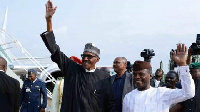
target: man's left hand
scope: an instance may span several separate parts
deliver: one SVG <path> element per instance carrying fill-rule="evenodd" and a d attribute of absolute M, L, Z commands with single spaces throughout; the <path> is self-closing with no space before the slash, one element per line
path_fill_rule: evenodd
<path fill-rule="evenodd" d="M 186 48 L 185 44 L 178 43 L 180 44 L 177 45 L 177 49 L 173 54 L 173 59 L 178 65 L 179 66 L 186 66 L 187 52 L 187 46 Z"/>

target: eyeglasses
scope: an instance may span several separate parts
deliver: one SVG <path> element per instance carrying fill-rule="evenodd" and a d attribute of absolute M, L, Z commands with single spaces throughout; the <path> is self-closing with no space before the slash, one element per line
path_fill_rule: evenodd
<path fill-rule="evenodd" d="M 92 55 L 86 54 L 81 54 L 82 59 L 83 58 L 88 57 L 86 58 L 90 59 L 94 57 L 97 57 Z"/>

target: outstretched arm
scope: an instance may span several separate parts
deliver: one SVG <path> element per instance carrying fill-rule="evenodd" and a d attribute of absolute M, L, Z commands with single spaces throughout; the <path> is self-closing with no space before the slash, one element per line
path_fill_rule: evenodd
<path fill-rule="evenodd" d="M 183 101 L 191 98 L 194 97 L 195 93 L 195 89 L 194 82 L 189 72 L 189 68 L 186 63 L 187 55 L 187 49 L 185 45 L 186 44 L 179 44 L 177 45 L 177 49 L 173 54 L 173 60 L 178 64 L 179 68 L 178 67 L 178 72 L 180 76 L 179 76 L 181 81 L 182 89 L 165 89 L 166 91 L 164 95 L 163 102 L 167 102 L 170 105 L 176 103 L 181 102 Z"/>
<path fill-rule="evenodd" d="M 54 34 L 52 28 L 52 17 L 56 10 L 56 6 L 55 8 L 50 0 L 46 3 L 46 16 L 47 28 L 47 32 L 43 32 L 41 35 L 42 39 L 45 44 L 47 48 L 50 52 L 51 53 L 51 57 L 52 61 L 56 62 L 63 73 L 63 74 L 67 74 L 68 75 L 73 73 L 66 73 L 70 70 L 76 68 L 73 66 L 81 66 L 77 64 L 66 56 L 63 52 L 61 52 L 59 47 L 56 43 Z M 70 69 L 69 67 L 70 64 Z"/>
<path fill-rule="evenodd" d="M 186 63 L 187 57 L 187 46 L 186 48 L 185 44 L 180 44 L 180 42 L 177 46 L 177 50 L 173 53 L 173 60 L 177 63 L 179 67 L 179 71 L 177 72 L 179 72 L 182 88 L 183 94 L 184 92 L 185 97 L 187 97 L 187 99 L 194 97 L 195 93 L 195 89 L 194 82 L 192 79 L 191 74 L 189 72 L 188 66 L 185 66 L 188 64 Z M 187 67 L 187 69 L 182 69 L 186 67 Z"/>
<path fill-rule="evenodd" d="M 45 18 L 46 16 L 47 28 L 47 32 L 51 32 L 52 30 L 52 17 L 55 12 L 57 7 L 54 8 L 53 4 L 50 0 L 48 1 L 47 2 L 45 6 L 46 6 L 46 14 Z"/>

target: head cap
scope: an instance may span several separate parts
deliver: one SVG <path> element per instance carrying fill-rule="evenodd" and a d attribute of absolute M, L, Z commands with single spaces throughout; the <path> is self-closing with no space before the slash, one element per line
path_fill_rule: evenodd
<path fill-rule="evenodd" d="M 93 53 L 99 57 L 100 53 L 100 48 L 99 50 L 96 46 L 95 48 L 95 45 L 91 43 L 88 43 L 85 45 L 84 52 L 89 52 Z"/>
<path fill-rule="evenodd" d="M 37 74 L 36 70 L 32 69 L 29 69 L 28 71 L 28 75 L 33 75 L 31 74 L 37 75 Z"/>
<path fill-rule="evenodd" d="M 147 69 L 151 68 L 151 66 L 149 62 L 145 61 L 140 61 L 138 60 L 134 62 L 133 67 L 133 71 L 137 71 L 145 69 Z"/>
<path fill-rule="evenodd" d="M 200 63 L 191 63 L 189 66 L 190 69 L 200 69 Z"/>

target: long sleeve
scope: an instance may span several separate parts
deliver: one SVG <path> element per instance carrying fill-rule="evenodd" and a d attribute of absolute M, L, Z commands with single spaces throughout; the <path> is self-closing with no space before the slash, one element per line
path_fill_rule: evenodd
<path fill-rule="evenodd" d="M 45 44 L 47 48 L 50 52 L 52 54 L 54 54 L 56 52 L 57 46 L 55 39 L 55 37 L 53 31 L 51 32 L 45 32 L 41 34 L 42 39 Z"/>
<path fill-rule="evenodd" d="M 71 71 L 72 72 L 70 69 L 74 69 L 78 67 L 76 66 L 80 66 L 80 65 L 76 63 L 67 57 L 64 53 L 60 51 L 60 47 L 56 44 L 55 37 L 53 31 L 51 32 L 45 32 L 41 34 L 42 39 L 44 42 L 47 48 L 50 52 L 51 53 L 51 57 L 52 61 L 54 61 L 56 63 L 63 73 L 63 74 L 67 75 L 71 75 L 72 73 L 68 73 L 68 71 Z M 74 71 L 75 72 L 74 70 L 73 73 Z"/>
<path fill-rule="evenodd" d="M 139 91 L 136 89 L 127 94 L 126 95 L 123 101 L 123 112 L 169 112 L 169 108 L 171 104 L 174 104 L 191 98 L 194 97 L 195 91 L 194 81 L 189 73 L 189 67 L 187 66 L 182 66 L 184 67 L 179 67 L 178 71 L 180 75 L 181 85 L 182 83 L 182 89 L 171 89 L 164 87 L 154 88 L 150 87 L 149 89 L 143 91 Z"/>
<path fill-rule="evenodd" d="M 163 102 L 164 102 L 168 105 L 169 105 L 183 101 L 184 101 L 193 97 L 194 97 L 195 93 L 195 87 L 194 82 L 189 72 L 189 67 L 187 66 L 181 66 L 183 67 L 179 67 L 178 72 L 179 73 L 182 87 L 182 89 L 166 89 L 165 93 L 163 95 Z"/>
<path fill-rule="evenodd" d="M 47 90 L 44 82 L 42 82 L 42 86 L 41 89 L 43 90 L 41 90 L 43 97 L 43 102 L 41 107 L 44 108 L 46 108 L 47 104 Z"/>
<path fill-rule="evenodd" d="M 20 100 L 19 102 L 20 96 L 20 85 L 19 81 L 16 80 L 16 92 L 15 96 L 16 94 L 15 98 L 16 96 L 15 100 L 14 109 L 15 112 L 19 112 L 19 106 Z"/>
<path fill-rule="evenodd" d="M 23 86 L 21 90 L 20 97 L 20 108 L 21 106 L 25 96 L 25 85 L 23 83 Z"/>
<path fill-rule="evenodd" d="M 107 96 L 108 96 L 107 106 L 107 110 L 110 112 L 115 112 L 116 110 L 115 100 L 113 90 L 112 92 L 112 87 L 111 83 L 110 83 L 111 81 L 111 77 L 108 78 L 109 81 L 108 81 L 110 84 L 106 84 L 105 86 L 108 85 L 110 86 L 107 86 L 107 90 L 108 92 Z"/>
<path fill-rule="evenodd" d="M 193 109 L 191 109 L 195 111 L 193 112 L 199 112 L 200 110 L 200 78 L 197 78 L 195 82 L 195 89 L 196 87 L 195 91 L 195 95 L 194 100 Z"/>

